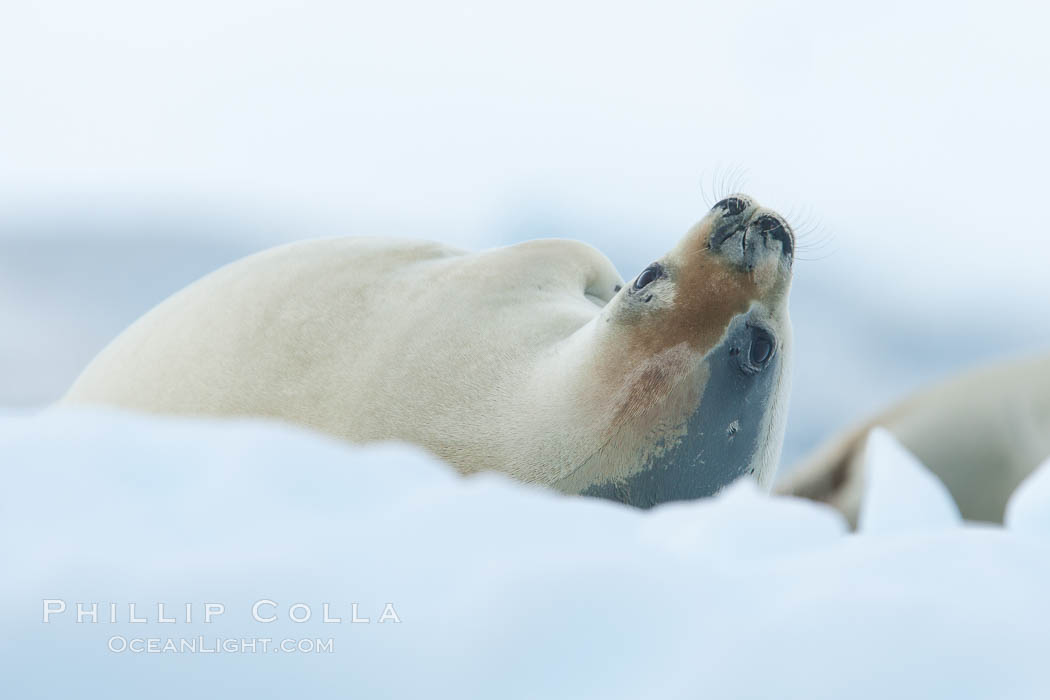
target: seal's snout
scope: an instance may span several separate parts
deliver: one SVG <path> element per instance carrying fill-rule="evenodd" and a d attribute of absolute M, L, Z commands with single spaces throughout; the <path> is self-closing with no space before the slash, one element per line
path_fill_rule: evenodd
<path fill-rule="evenodd" d="M 737 266 L 750 271 L 767 262 L 785 262 L 790 265 L 793 259 L 794 247 L 794 236 L 789 226 L 781 216 L 770 210 L 762 208 L 749 198 L 741 195 L 735 195 L 719 201 L 712 209 L 708 243 L 708 248 L 723 255 Z"/>

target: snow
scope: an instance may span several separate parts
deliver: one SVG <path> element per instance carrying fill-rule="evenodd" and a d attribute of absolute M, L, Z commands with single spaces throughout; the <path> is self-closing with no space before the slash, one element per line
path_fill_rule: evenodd
<path fill-rule="evenodd" d="M 869 432 L 865 445 L 864 462 L 865 487 L 858 518 L 858 529 L 866 534 L 891 534 L 897 532 L 913 532 L 957 526 L 961 520 L 961 515 L 949 492 L 942 482 L 884 428 L 875 428 Z"/>
<path fill-rule="evenodd" d="M 206 694 L 313 697 L 755 697 L 854 698 L 915 697 L 1046 697 L 1045 642 L 1050 615 L 1044 594 L 1050 585 L 1048 469 L 1024 484 L 1009 512 L 1009 528 L 967 525 L 950 516 L 942 492 L 886 435 L 875 435 L 867 458 L 875 473 L 865 522 L 894 525 L 851 535 L 839 515 L 824 506 L 763 495 L 749 484 L 737 484 L 715 499 L 638 511 L 603 501 L 557 495 L 489 474 L 462 480 L 418 449 L 397 445 L 356 448 L 286 426 L 260 421 L 205 421 L 55 409 L 0 418 L 0 459 L 6 484 L 0 494 L 0 616 L 5 634 L 0 642 L 0 670 L 7 697 L 182 697 Z M 142 653 L 107 651 L 112 639 L 199 638 L 333 639 L 333 653 Z M 75 603 L 99 602 L 100 622 L 75 622 Z M 253 603 L 275 602 L 276 623 L 252 620 Z M 44 600 L 63 600 L 68 609 L 43 623 Z M 310 606 L 311 620 L 298 624 L 287 619 L 295 603 Z M 203 623 L 204 603 L 223 603 L 226 612 Z M 175 623 L 158 622 L 157 602 L 164 602 Z M 400 621 L 378 622 L 390 602 Z M 127 622 L 132 601 L 147 623 Z M 915 489 L 910 499 L 893 497 L 894 488 Z M 368 623 L 351 623 L 354 602 Z M 110 602 L 118 603 L 116 624 L 107 622 Z M 342 623 L 324 623 L 322 604 Z M 186 602 L 192 604 L 191 622 L 181 620 Z"/>
<path fill-rule="evenodd" d="M 1006 526 L 1015 532 L 1025 532 L 1045 536 L 1050 535 L 1050 457 L 1019 485 L 1008 503 L 1004 518 Z"/>

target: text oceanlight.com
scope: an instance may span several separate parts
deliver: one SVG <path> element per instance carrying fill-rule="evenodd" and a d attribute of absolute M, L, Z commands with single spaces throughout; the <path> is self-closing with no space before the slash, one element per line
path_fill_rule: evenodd
<path fill-rule="evenodd" d="M 276 640 L 272 638 L 209 638 L 202 636 L 185 638 L 131 637 L 116 635 L 109 638 L 107 643 L 108 651 L 116 653 L 147 653 L 202 654 L 307 653 L 334 653 L 334 639 L 287 638 Z"/>

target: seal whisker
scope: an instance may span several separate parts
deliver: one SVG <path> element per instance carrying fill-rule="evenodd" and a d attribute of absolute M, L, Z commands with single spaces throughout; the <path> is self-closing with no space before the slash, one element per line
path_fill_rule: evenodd
<path fill-rule="evenodd" d="M 709 197 L 706 187 L 705 181 L 706 177 L 702 172 L 701 174 L 699 184 L 700 191 L 702 200 L 703 200 L 707 209 L 712 208 L 716 201 Z"/>
<path fill-rule="evenodd" d="M 834 236 L 823 225 L 815 215 L 810 205 L 806 204 L 801 207 L 792 204 L 789 210 L 788 220 L 795 237 L 795 260 L 813 261 L 826 259 L 835 253 L 833 249 L 820 256 L 806 255 L 810 253 L 823 251 L 834 242 Z"/>

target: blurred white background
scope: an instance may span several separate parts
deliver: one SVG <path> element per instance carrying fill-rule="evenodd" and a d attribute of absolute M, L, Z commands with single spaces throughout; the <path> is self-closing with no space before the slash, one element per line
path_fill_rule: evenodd
<path fill-rule="evenodd" d="M 53 401 L 108 339 L 165 296 L 220 264 L 277 242 L 330 234 L 405 235 L 483 248 L 546 235 L 579 238 L 604 250 L 627 278 L 671 247 L 712 202 L 710 192 L 733 184 L 786 215 L 804 232 L 792 300 L 796 367 L 785 459 L 789 463 L 830 433 L 915 388 L 976 363 L 1050 348 L 1044 194 L 1050 151 L 1050 44 L 1045 38 L 1049 12 L 1036 3 L 660 3 L 302 2 L 188 0 L 172 3 L 14 1 L 0 8 L 0 406 L 30 407 Z"/>

